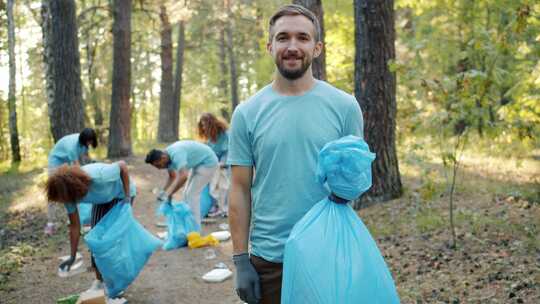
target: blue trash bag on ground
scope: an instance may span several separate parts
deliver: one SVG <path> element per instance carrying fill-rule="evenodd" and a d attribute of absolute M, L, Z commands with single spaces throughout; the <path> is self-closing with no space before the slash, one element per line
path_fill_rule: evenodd
<path fill-rule="evenodd" d="M 284 257 L 281 303 L 354 303 L 387 304 L 399 303 L 399 298 L 390 272 L 374 240 L 366 227 L 349 204 L 339 204 L 326 197 L 311 208 L 308 212 L 294 227 L 286 243 Z M 335 195 L 346 200 L 355 199 L 371 187 L 371 163 L 375 157 L 363 140 L 352 135 L 327 144 L 320 152 L 318 173 L 320 181 L 326 183 Z"/>
<path fill-rule="evenodd" d="M 208 214 L 212 206 L 215 202 L 215 201 L 210 194 L 209 185 L 208 183 L 203 189 L 200 196 L 200 208 L 201 220 L 205 218 Z"/>
<path fill-rule="evenodd" d="M 90 225 L 91 223 L 91 217 L 92 209 L 93 205 L 91 204 L 84 203 L 80 203 L 76 205 L 78 205 L 78 209 L 80 221 L 81 225 Z"/>
<path fill-rule="evenodd" d="M 149 232 L 134 218 L 132 208 L 130 204 L 119 203 L 109 211 L 89 233 L 85 236 L 85 240 L 95 260 L 97 266 L 103 277 L 107 292 L 110 297 L 114 297 L 124 290 L 133 282 L 148 260 L 154 251 L 162 245 L 161 241 Z"/>
<path fill-rule="evenodd" d="M 168 232 L 167 233 L 167 239 L 163 245 L 163 250 L 170 250 L 182 247 L 187 246 L 187 234 L 194 231 L 200 232 L 200 227 L 196 221 L 187 203 L 181 202 L 177 203 L 165 202 L 160 205 L 159 210 L 159 214 L 164 215 L 167 219 Z"/>

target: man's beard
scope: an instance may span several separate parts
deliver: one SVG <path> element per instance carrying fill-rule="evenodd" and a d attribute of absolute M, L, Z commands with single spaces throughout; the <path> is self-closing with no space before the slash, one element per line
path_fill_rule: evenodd
<path fill-rule="evenodd" d="M 308 69 L 311 64 L 311 59 L 310 61 L 307 57 L 303 57 L 302 60 L 301 66 L 299 68 L 291 70 L 286 68 L 283 63 L 284 59 L 279 60 L 281 59 L 276 60 L 276 63 L 278 70 L 283 77 L 289 80 L 295 80 L 301 78 L 305 73 Z"/>

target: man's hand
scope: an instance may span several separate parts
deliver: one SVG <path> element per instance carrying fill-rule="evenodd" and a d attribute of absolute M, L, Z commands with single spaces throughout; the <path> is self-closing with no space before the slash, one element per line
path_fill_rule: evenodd
<path fill-rule="evenodd" d="M 242 254 L 234 255 L 233 258 L 237 273 L 236 274 L 236 286 L 235 284 L 236 291 L 241 300 L 249 304 L 258 303 L 261 298 L 260 285 L 259 277 L 255 269 L 251 263 L 248 252 Z"/>
<path fill-rule="evenodd" d="M 63 271 L 64 271 L 68 272 L 75 261 L 76 258 L 72 256 L 70 258 L 60 264 L 59 268 Z"/>
<path fill-rule="evenodd" d="M 159 195 L 158 193 L 157 200 L 160 202 L 165 202 L 167 201 L 169 197 L 165 191 L 164 190 L 160 190 Z"/>

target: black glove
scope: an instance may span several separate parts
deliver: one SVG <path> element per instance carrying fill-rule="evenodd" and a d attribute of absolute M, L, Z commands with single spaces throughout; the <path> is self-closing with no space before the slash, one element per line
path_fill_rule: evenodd
<path fill-rule="evenodd" d="M 233 257 L 233 261 L 235 265 L 237 273 L 236 274 L 236 280 L 235 285 L 236 291 L 241 300 L 249 304 L 258 303 L 261 298 L 260 284 L 259 277 L 255 269 L 251 263 L 248 252 L 243 254 L 235 255 Z"/>
<path fill-rule="evenodd" d="M 74 262 L 75 262 L 76 258 L 74 257 L 70 257 L 65 261 L 60 264 L 59 268 L 64 271 L 69 271 Z"/>

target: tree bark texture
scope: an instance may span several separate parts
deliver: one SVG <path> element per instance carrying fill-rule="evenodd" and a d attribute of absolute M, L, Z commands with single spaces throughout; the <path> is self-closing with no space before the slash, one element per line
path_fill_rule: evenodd
<path fill-rule="evenodd" d="M 354 0 L 355 16 L 355 44 L 356 48 L 355 65 L 355 94 L 364 114 L 364 122 L 365 138 L 371 149 L 377 155 L 373 165 L 373 185 L 360 201 L 361 205 L 373 202 L 385 201 L 399 197 L 402 193 L 402 187 L 399 170 L 395 142 L 396 114 L 396 78 L 394 73 L 390 71 L 388 65 L 389 61 L 395 59 L 394 0 Z"/>
<path fill-rule="evenodd" d="M 113 24 L 113 71 L 109 135 L 108 154 L 108 158 L 127 156 L 132 155 L 131 132 L 130 84 L 131 72 L 131 22 L 132 0 L 112 0 Z"/>
<path fill-rule="evenodd" d="M 236 63 L 236 59 L 234 51 L 234 46 L 233 33 L 232 26 L 230 20 L 232 20 L 231 4 L 231 0 L 226 0 L 226 9 L 228 17 L 226 21 L 225 27 L 227 42 L 227 54 L 229 58 L 230 81 L 231 91 L 231 100 L 232 106 L 231 113 L 235 111 L 236 106 L 239 104 L 238 89 L 238 73 Z"/>
<path fill-rule="evenodd" d="M 47 96 L 50 124 L 53 137 L 55 142 L 67 134 L 80 132 L 84 125 L 84 104 L 82 99 L 80 58 L 78 44 L 75 0 L 42 0 L 42 25 Z"/>
<path fill-rule="evenodd" d="M 224 23 L 222 23 L 221 26 L 219 40 L 219 55 L 221 76 L 220 81 L 220 88 L 222 92 L 223 99 L 221 101 L 221 114 L 228 122 L 229 118 L 229 112 L 228 110 L 229 106 L 228 97 L 229 99 L 228 82 L 227 84 L 228 76 L 227 59 L 226 52 L 225 29 Z"/>
<path fill-rule="evenodd" d="M 178 136 L 174 134 L 174 124 L 175 120 L 174 115 L 176 108 L 174 104 L 173 79 L 173 68 L 172 45 L 172 28 L 170 24 L 166 9 L 163 4 L 160 8 L 161 32 L 161 50 L 160 54 L 161 60 L 161 71 L 160 94 L 160 104 L 158 130 L 158 141 L 163 142 L 172 142 L 178 139 Z"/>
<path fill-rule="evenodd" d="M 16 98 L 16 72 L 15 49 L 15 28 L 13 10 L 14 0 L 7 0 L 7 14 L 8 40 L 9 74 L 8 97 L 9 127 L 11 150 L 12 163 L 16 163 L 21 161 L 18 130 L 17 125 Z"/>
<path fill-rule="evenodd" d="M 320 41 L 324 43 L 324 13 L 322 4 L 320 0 L 294 0 L 293 3 L 296 4 L 301 5 L 306 8 L 313 12 L 316 16 L 319 22 L 320 26 Z M 319 57 L 315 58 L 312 64 L 312 72 L 314 77 L 321 80 L 326 80 L 326 63 L 325 48 L 323 47 L 322 51 Z"/>
<path fill-rule="evenodd" d="M 175 75 L 174 92 L 174 96 L 173 103 L 175 107 L 174 112 L 174 120 L 173 124 L 174 128 L 174 134 L 176 135 L 176 139 L 178 139 L 179 134 L 180 114 L 182 90 L 183 72 L 183 66 L 185 47 L 185 24 L 183 20 L 180 20 L 178 26 L 178 37 L 176 53 L 176 66 Z"/>

